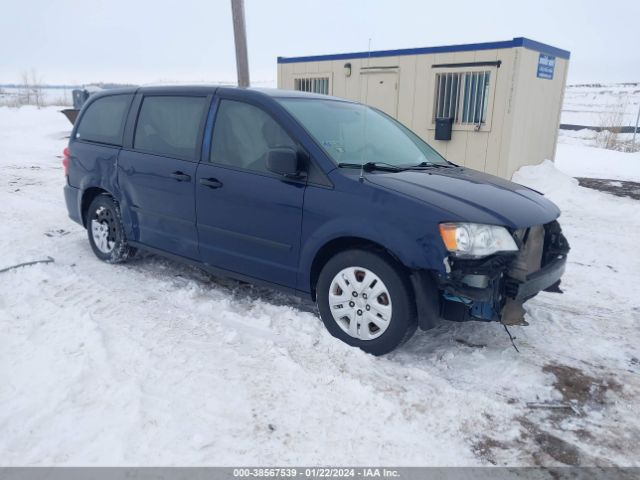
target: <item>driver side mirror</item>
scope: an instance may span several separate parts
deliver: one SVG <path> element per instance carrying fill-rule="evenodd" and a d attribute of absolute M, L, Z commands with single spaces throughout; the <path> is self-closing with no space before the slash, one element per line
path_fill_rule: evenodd
<path fill-rule="evenodd" d="M 298 153 L 292 148 L 282 147 L 280 148 L 274 148 L 269 150 L 266 161 L 266 167 L 268 171 L 287 177 L 299 177 L 301 173 L 300 168 L 300 163 Z"/>

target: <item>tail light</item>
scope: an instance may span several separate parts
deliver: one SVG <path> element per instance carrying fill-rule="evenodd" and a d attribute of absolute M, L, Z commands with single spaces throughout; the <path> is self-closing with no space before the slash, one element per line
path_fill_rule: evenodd
<path fill-rule="evenodd" d="M 65 177 L 66 176 L 68 176 L 69 158 L 69 149 L 68 147 L 64 149 L 63 154 L 63 158 L 62 163 L 64 170 Z"/>

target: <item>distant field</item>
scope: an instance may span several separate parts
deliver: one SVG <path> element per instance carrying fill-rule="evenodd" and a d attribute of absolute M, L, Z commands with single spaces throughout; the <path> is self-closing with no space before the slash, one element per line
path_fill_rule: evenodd
<path fill-rule="evenodd" d="M 72 90 L 77 87 L 70 87 L 66 88 L 60 87 L 41 87 L 42 101 L 43 106 L 68 106 L 72 105 Z M 21 96 L 24 96 L 25 92 L 24 89 L 16 87 L 0 87 L 0 106 L 16 106 Z"/>
<path fill-rule="evenodd" d="M 618 116 L 621 122 L 618 126 L 631 126 L 635 125 L 637 113 L 640 106 L 640 82 L 633 83 L 607 84 L 568 85 L 565 92 L 564 101 L 561 118 L 561 124 L 574 124 L 590 126 L 601 126 Z"/>

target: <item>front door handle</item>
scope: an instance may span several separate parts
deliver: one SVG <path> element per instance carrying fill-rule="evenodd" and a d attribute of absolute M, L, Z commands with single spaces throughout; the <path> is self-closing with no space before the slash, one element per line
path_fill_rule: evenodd
<path fill-rule="evenodd" d="M 180 171 L 176 171 L 171 174 L 171 177 L 175 179 L 180 182 L 185 181 L 187 182 L 191 180 L 191 176 L 184 173 Z"/>
<path fill-rule="evenodd" d="M 223 183 L 218 180 L 214 178 L 204 178 L 200 179 L 200 184 L 206 186 L 210 188 L 219 188 L 223 186 Z"/>

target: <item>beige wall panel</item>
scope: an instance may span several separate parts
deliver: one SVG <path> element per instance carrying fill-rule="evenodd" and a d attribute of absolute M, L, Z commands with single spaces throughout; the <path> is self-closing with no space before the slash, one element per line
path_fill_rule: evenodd
<path fill-rule="evenodd" d="M 398 112 L 397 119 L 406 126 L 410 128 L 412 123 L 414 106 L 416 105 L 415 84 L 417 56 L 412 55 L 398 57 L 399 71 L 398 102 Z"/>
<path fill-rule="evenodd" d="M 511 132 L 510 127 L 510 123 L 506 120 L 509 114 L 507 112 L 507 104 L 511 87 L 514 57 L 512 49 L 501 49 L 495 51 L 495 60 L 502 62 L 500 68 L 496 69 L 494 77 L 492 80 L 495 84 L 495 93 L 493 103 L 493 112 L 491 133 L 488 137 L 484 171 L 498 176 L 501 162 L 503 145 L 505 145 Z"/>
<path fill-rule="evenodd" d="M 477 131 L 467 131 L 468 135 L 466 145 L 465 166 L 478 170 L 483 171 L 485 166 L 485 161 L 488 139 L 490 132 Z"/>
<path fill-rule="evenodd" d="M 433 102 L 433 87 L 431 73 L 434 55 L 418 55 L 415 57 L 414 88 L 413 96 L 414 98 L 414 103 L 410 128 L 423 138 L 428 142 L 432 143 L 433 139 L 433 132 L 429 131 L 430 122 L 429 115 L 431 108 L 430 104 Z M 401 91 L 399 96 L 411 95 Z"/>
<path fill-rule="evenodd" d="M 316 73 L 320 71 L 320 64 L 326 65 L 331 63 L 330 62 L 324 61 L 320 62 L 311 62 L 307 63 L 307 73 Z"/>
<path fill-rule="evenodd" d="M 476 132 L 472 132 L 461 130 L 461 131 L 452 131 L 452 140 L 448 141 L 436 141 L 439 143 L 447 144 L 445 159 L 460 165 L 468 166 L 467 147 L 467 143 L 471 137 Z M 434 135 L 435 130 L 430 130 L 431 134 Z"/>
<path fill-rule="evenodd" d="M 292 74 L 307 73 L 308 65 L 309 62 L 297 62 L 295 63 L 288 64 L 292 66 Z"/>
<path fill-rule="evenodd" d="M 519 48 L 521 56 L 517 89 L 517 104 L 513 120 L 511 144 L 509 150 L 509 164 L 506 175 L 510 176 L 521 166 L 538 164 L 545 159 L 553 159 L 557 137 L 558 122 L 568 62 L 557 57 L 553 80 L 542 79 L 537 77 L 537 72 L 539 52 Z"/>
<path fill-rule="evenodd" d="M 347 98 L 347 81 L 350 79 L 345 76 L 343 66 L 345 61 L 334 60 L 334 61 L 323 62 L 322 71 L 329 71 L 333 72 L 333 75 L 330 95 L 345 98 Z"/>
<path fill-rule="evenodd" d="M 522 48 L 516 48 L 514 51 L 514 68 L 512 74 L 512 89 L 507 104 L 508 119 L 511 125 L 511 131 L 507 142 L 503 145 L 502 156 L 499 171 L 500 176 L 510 179 L 514 171 L 514 166 L 521 162 L 521 145 L 525 141 L 526 125 L 520 124 L 520 112 L 526 112 L 529 104 L 529 97 L 526 91 L 526 85 L 523 84 L 521 79 L 530 68 L 529 59 Z"/>
<path fill-rule="evenodd" d="M 375 57 L 358 59 L 362 62 L 361 65 L 363 67 L 384 67 L 399 66 L 399 56 L 391 56 L 389 57 Z"/>
<path fill-rule="evenodd" d="M 561 118 L 562 106 L 564 102 L 564 96 L 566 89 L 566 85 L 569 67 L 569 61 L 565 59 L 559 59 L 559 64 L 562 69 L 561 90 L 559 99 L 558 103 L 559 107 L 557 109 L 556 113 L 555 118 L 551 118 L 551 121 L 554 121 L 557 126 L 555 132 L 555 136 L 553 148 L 552 156 L 551 160 L 555 161 L 558 140 L 559 128 Z"/>

